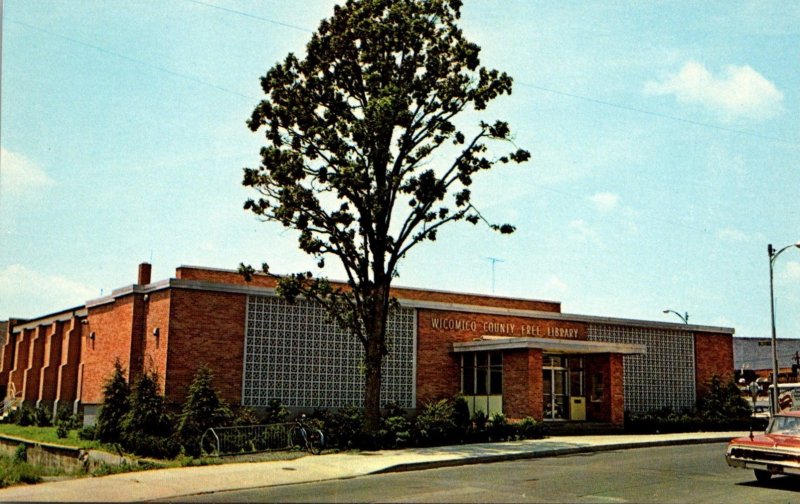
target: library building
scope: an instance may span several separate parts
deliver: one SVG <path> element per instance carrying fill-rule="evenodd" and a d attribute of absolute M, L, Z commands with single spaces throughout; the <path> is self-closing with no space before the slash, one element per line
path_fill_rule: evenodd
<path fill-rule="evenodd" d="M 102 390 L 118 358 L 132 380 L 144 372 L 156 372 L 167 401 L 182 403 L 198 366 L 206 365 L 213 371 L 215 388 L 228 402 L 260 409 L 276 398 L 289 408 L 308 409 L 363 405 L 362 347 L 358 340 L 327 320 L 322 310 L 310 302 L 288 303 L 276 295 L 274 278 L 259 274 L 248 283 L 235 271 L 186 266 L 177 267 L 174 278 L 151 282 L 151 265 L 142 263 L 135 282 L 82 305 L 31 319 L 10 319 L 5 326 L 5 338 L 0 350 L 0 389 L 9 404 L 25 404 L 55 409 L 64 406 L 84 413 L 85 422 L 92 423 L 102 400 Z M 463 394 L 472 412 L 501 413 L 511 419 L 530 417 L 551 422 L 596 423 L 622 427 L 626 410 L 642 413 L 668 406 L 677 410 L 694 407 L 712 376 L 733 377 L 733 328 L 728 328 L 562 313 L 560 302 L 397 287 L 391 291 L 401 306 L 391 314 L 388 329 L 389 354 L 384 358 L 382 402 L 392 401 L 412 411 L 428 402 Z"/>

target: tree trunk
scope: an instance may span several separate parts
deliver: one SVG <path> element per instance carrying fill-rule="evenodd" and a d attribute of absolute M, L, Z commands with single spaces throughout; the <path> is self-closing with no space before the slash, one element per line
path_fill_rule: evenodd
<path fill-rule="evenodd" d="M 365 378 L 365 398 L 364 402 L 365 410 L 365 430 L 368 432 L 376 432 L 380 427 L 380 415 L 381 369 L 383 353 L 382 346 L 378 336 L 373 334 L 368 338 L 365 360 L 366 373 Z"/>

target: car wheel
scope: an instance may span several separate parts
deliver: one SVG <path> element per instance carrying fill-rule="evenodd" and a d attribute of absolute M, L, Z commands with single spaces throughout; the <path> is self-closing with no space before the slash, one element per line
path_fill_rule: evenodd
<path fill-rule="evenodd" d="M 771 479 L 772 475 L 770 472 L 763 470 L 755 469 L 754 471 L 757 481 L 763 483 L 767 482 Z"/>

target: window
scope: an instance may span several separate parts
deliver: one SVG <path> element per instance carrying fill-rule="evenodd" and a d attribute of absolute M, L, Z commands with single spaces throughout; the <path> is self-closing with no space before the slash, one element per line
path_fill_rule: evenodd
<path fill-rule="evenodd" d="M 464 353 L 461 357 L 461 371 L 462 385 L 461 389 L 463 394 L 468 396 L 479 395 L 501 395 L 503 389 L 502 356 L 502 352 L 476 352 L 474 353 Z"/>

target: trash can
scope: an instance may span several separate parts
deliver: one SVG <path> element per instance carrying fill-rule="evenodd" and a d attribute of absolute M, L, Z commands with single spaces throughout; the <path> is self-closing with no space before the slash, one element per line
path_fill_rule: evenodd
<path fill-rule="evenodd" d="M 586 406 L 585 397 L 576 396 L 572 396 L 570 399 L 569 406 L 570 420 L 582 421 L 586 421 Z"/>

